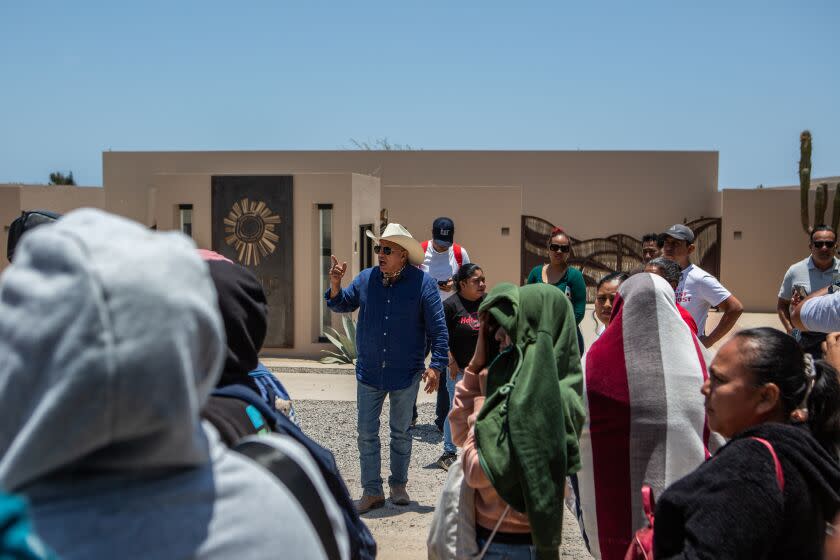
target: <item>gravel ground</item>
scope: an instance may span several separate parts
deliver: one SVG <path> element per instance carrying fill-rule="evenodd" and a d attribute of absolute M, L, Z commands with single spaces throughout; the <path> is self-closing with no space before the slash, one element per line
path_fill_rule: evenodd
<path fill-rule="evenodd" d="M 434 404 L 426 403 L 418 406 L 418 426 L 412 430 L 413 444 L 407 489 L 413 502 L 407 507 L 392 506 L 387 500 L 384 508 L 372 511 L 362 516 L 377 540 L 380 559 L 425 559 L 427 555 L 425 541 L 439 491 L 445 481 L 446 473 L 433 465 L 442 452 L 442 436 L 434 425 Z M 336 401 L 295 401 L 295 406 L 302 428 L 313 439 L 333 452 L 340 470 L 354 499 L 361 495 L 359 461 L 356 440 L 356 402 Z M 566 510 L 561 558 L 578 560 L 591 559 L 582 541 L 574 517 Z M 382 466 L 383 479 L 387 480 L 389 469 L 388 403 L 386 400 L 381 418 Z"/>

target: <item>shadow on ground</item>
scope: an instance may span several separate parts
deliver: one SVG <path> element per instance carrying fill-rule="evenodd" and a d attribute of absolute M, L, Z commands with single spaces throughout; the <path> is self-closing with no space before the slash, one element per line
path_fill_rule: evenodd
<path fill-rule="evenodd" d="M 434 506 L 422 505 L 415 501 L 411 501 L 408 506 L 396 506 L 387 501 L 385 506 L 381 508 L 372 510 L 359 516 L 364 519 L 380 519 L 388 517 L 398 516 L 403 514 L 410 513 L 428 514 L 434 512 Z"/>
<path fill-rule="evenodd" d="M 412 439 L 416 442 L 420 442 L 428 444 L 442 444 L 443 435 L 434 424 L 418 424 L 409 430 Z"/>

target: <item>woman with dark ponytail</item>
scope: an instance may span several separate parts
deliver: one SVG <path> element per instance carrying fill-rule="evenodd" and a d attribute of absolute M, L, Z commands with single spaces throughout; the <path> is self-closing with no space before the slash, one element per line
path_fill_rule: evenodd
<path fill-rule="evenodd" d="M 445 380 L 451 406 L 455 391 L 455 385 L 462 379 L 464 370 L 475 352 L 480 324 L 478 314 L 478 310 L 485 297 L 486 281 L 484 273 L 480 266 L 473 262 L 461 265 L 453 277 L 456 294 L 446 299 L 443 306 L 449 339 L 449 363 Z M 457 458 L 457 448 L 453 442 L 450 423 L 447 419 L 444 425 L 443 436 L 443 453 L 435 464 L 447 471 Z"/>
<path fill-rule="evenodd" d="M 825 362 L 803 353 L 795 339 L 773 328 L 758 328 L 741 331 L 721 348 L 711 365 L 709 378 L 702 387 L 710 427 L 731 441 L 693 472 L 671 485 L 660 497 L 656 510 L 654 553 L 657 560 L 672 558 L 774 558 L 822 559 L 826 532 L 834 533 L 830 524 L 840 509 L 840 469 L 838 465 L 838 445 L 840 441 L 840 384 L 837 371 Z"/>

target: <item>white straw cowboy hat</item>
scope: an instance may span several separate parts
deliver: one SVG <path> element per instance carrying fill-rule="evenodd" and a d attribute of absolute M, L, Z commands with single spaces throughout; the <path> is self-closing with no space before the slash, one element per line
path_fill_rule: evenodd
<path fill-rule="evenodd" d="M 367 236 L 377 242 L 384 240 L 397 244 L 408 252 L 408 259 L 411 264 L 415 265 L 419 265 L 423 263 L 425 258 L 425 254 L 420 243 L 412 236 L 408 230 L 398 223 L 389 223 L 385 229 L 379 237 L 375 236 L 371 230 L 366 231 Z"/>

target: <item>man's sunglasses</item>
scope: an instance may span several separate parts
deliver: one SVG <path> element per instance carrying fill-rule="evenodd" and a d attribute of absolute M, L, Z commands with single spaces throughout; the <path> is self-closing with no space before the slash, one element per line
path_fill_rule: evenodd
<path fill-rule="evenodd" d="M 550 251 L 555 252 L 561 252 L 566 253 L 570 252 L 571 248 L 571 246 L 570 245 L 550 244 L 549 247 Z"/>
<path fill-rule="evenodd" d="M 393 247 L 376 245 L 372 248 L 375 254 L 380 254 L 380 252 L 385 255 L 390 255 L 396 250 L 392 248 Z"/>
<path fill-rule="evenodd" d="M 813 241 L 812 244 L 817 248 L 831 248 L 835 247 L 836 243 L 835 241 Z"/>

